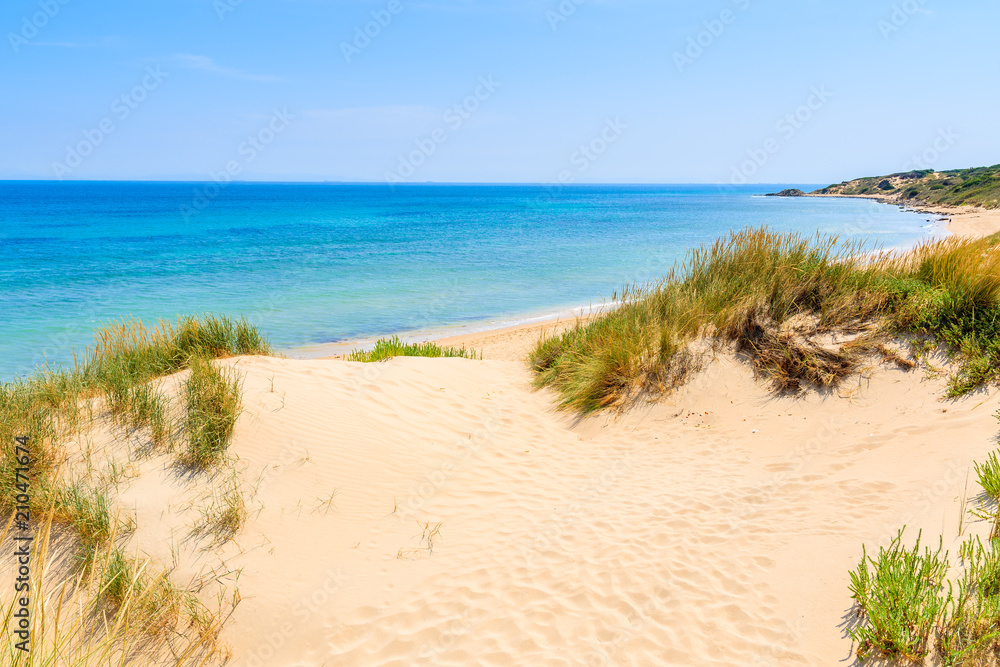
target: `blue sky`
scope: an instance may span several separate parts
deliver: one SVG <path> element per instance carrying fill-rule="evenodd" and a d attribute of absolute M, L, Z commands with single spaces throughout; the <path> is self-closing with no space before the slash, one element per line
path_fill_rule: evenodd
<path fill-rule="evenodd" d="M 0 178 L 254 180 L 520 182 L 709 182 L 824 183 L 924 166 L 942 169 L 1000 163 L 1000 134 L 997 129 L 1000 5 L 993 0 L 839 0 L 722 0 L 690 2 L 667 0 L 182 0 L 5 0 L 0 11 L 0 115 Z"/>

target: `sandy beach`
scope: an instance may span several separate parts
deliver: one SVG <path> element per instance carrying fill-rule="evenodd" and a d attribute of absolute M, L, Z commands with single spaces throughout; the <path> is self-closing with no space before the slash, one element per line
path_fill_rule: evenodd
<path fill-rule="evenodd" d="M 222 634 L 237 665 L 585 664 L 636 665 L 851 664 L 851 646 L 842 626 L 850 608 L 846 575 L 860 557 L 862 544 L 883 544 L 904 524 L 956 546 L 970 466 L 994 446 L 998 400 L 994 392 L 942 402 L 943 382 L 927 367 L 907 372 L 879 364 L 836 393 L 777 398 L 737 357 L 721 353 L 694 380 L 665 401 L 627 413 L 579 419 L 553 409 L 553 395 L 532 390 L 524 362 L 498 358 L 524 351 L 540 332 L 526 328 L 482 337 L 485 360 L 402 358 L 375 365 L 252 357 L 227 361 L 244 373 L 245 408 L 232 446 L 250 493 L 250 521 L 233 542 L 217 550 L 188 535 L 205 495 L 204 485 L 179 481 L 165 458 L 144 461 L 118 503 L 136 509 L 138 529 L 130 546 L 162 563 L 178 562 L 175 576 L 239 590 L 240 601 Z M 965 536 L 986 527 L 965 522 Z"/>
<path fill-rule="evenodd" d="M 947 219 L 946 223 L 948 231 L 959 237 L 980 237 L 989 235 L 1000 231 L 1000 210 L 969 206 L 958 207 L 920 204 L 910 209 L 916 212 L 937 215 Z M 894 205 L 904 206 L 897 196 L 845 195 L 839 194 L 835 195 L 815 194 L 810 193 L 804 196 L 826 198 L 843 198 L 866 199 Z"/>

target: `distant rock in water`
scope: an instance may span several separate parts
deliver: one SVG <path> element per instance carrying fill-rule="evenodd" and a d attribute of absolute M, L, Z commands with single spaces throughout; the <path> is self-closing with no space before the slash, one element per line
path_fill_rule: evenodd
<path fill-rule="evenodd" d="M 780 192 L 767 194 L 766 196 L 781 197 L 801 197 L 806 195 L 802 190 L 798 189 L 787 189 Z"/>

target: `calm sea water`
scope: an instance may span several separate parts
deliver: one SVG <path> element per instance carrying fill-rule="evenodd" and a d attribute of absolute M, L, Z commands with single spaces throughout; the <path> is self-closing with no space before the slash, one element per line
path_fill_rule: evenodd
<path fill-rule="evenodd" d="M 687 250 L 736 228 L 762 224 L 778 230 L 819 231 L 869 239 L 885 246 L 906 246 L 935 232 L 924 217 L 888 206 L 853 200 L 765 198 L 754 196 L 779 187 L 651 186 L 406 186 L 318 184 L 231 184 L 219 190 L 191 183 L 45 182 L 0 182 L 0 379 L 8 380 L 46 361 L 57 364 L 72 360 L 71 351 L 90 344 L 95 326 L 127 315 L 149 321 L 202 311 L 244 316 L 260 326 L 278 347 L 287 350 L 318 343 L 458 324 L 498 321 L 600 301 L 624 284 L 647 281 L 665 273 Z"/>

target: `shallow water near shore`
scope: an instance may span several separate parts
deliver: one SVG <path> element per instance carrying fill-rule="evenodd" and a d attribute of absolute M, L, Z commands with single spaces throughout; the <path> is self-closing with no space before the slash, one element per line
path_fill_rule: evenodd
<path fill-rule="evenodd" d="M 867 240 L 883 247 L 904 247 L 945 232 L 925 216 L 864 200 L 757 197 L 787 187 L 814 188 L 801 184 L 738 187 L 615 185 L 590 186 L 442 185 L 391 187 L 384 185 L 232 183 L 223 187 L 188 183 L 86 182 L 0 182 L 0 238 L 4 261 L 0 265 L 0 381 L 26 374 L 43 362 L 57 365 L 72 362 L 72 350 L 91 344 L 94 327 L 129 315 L 146 321 L 204 312 L 247 316 L 282 350 L 409 331 L 517 322 L 524 317 L 602 301 L 624 284 L 643 283 L 663 275 L 692 248 L 740 227 L 763 225 L 782 231 L 820 232 Z"/>

